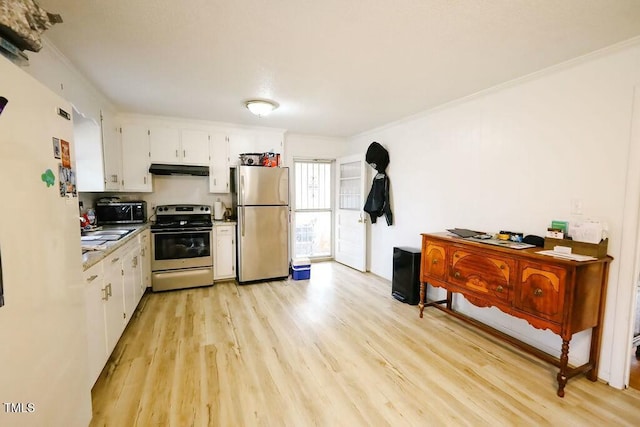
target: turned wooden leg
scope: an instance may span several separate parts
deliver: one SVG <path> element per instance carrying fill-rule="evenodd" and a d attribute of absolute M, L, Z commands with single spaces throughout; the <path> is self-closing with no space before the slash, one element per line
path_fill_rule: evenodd
<path fill-rule="evenodd" d="M 564 389 L 566 385 L 567 381 L 567 368 L 568 362 L 569 344 L 569 340 L 563 340 L 561 355 L 560 360 L 560 370 L 557 375 L 558 389 L 556 394 L 560 397 L 564 397 Z"/>
<path fill-rule="evenodd" d="M 420 284 L 420 290 L 419 311 L 419 317 L 423 319 L 423 313 L 425 304 L 425 298 L 426 290 L 425 292 L 426 285 L 423 281 Z"/>

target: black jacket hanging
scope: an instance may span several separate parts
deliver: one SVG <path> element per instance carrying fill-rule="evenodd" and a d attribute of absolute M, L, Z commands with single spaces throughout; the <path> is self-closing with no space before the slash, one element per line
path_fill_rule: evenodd
<path fill-rule="evenodd" d="M 370 214 L 371 220 L 372 223 L 376 223 L 378 217 L 384 215 L 388 226 L 393 224 L 393 217 L 389 203 L 389 180 L 385 173 L 379 173 L 374 177 L 371 189 L 364 207 L 364 211 Z"/>

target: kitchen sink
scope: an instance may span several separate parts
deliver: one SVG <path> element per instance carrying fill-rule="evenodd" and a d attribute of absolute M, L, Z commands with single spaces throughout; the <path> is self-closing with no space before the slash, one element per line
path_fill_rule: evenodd
<path fill-rule="evenodd" d="M 136 230 L 134 229 L 102 229 L 104 230 L 88 231 L 82 232 L 81 241 L 85 242 L 92 241 L 102 240 L 103 241 L 114 241 L 119 240 Z"/>

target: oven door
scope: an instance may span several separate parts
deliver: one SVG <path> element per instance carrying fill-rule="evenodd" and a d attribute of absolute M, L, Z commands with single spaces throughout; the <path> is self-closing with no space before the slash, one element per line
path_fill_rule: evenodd
<path fill-rule="evenodd" d="M 212 230 L 176 230 L 172 231 L 158 230 L 152 230 L 152 258 L 151 265 L 152 271 L 161 271 L 179 269 L 206 267 L 212 267 L 213 263 L 212 246 Z"/>

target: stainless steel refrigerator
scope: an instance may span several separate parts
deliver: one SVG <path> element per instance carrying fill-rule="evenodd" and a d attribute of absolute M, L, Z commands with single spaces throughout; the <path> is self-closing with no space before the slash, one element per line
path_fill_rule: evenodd
<path fill-rule="evenodd" d="M 236 168 L 234 202 L 237 206 L 238 233 L 237 244 L 238 257 L 237 262 L 238 279 L 239 283 L 271 279 L 286 278 L 289 274 L 289 227 L 290 221 L 289 198 L 289 168 L 270 167 L 240 166 Z"/>

